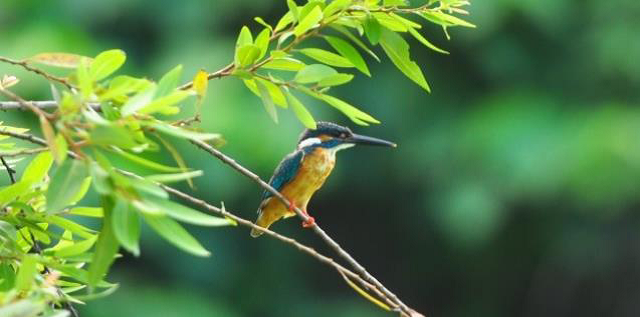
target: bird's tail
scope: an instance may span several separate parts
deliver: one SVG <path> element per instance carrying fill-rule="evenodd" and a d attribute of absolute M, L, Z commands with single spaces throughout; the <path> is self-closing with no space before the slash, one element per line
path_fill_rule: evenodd
<path fill-rule="evenodd" d="M 264 228 L 269 228 L 269 227 L 274 221 L 263 212 L 260 212 L 260 213 L 255 223 L 257 225 Z M 251 237 L 257 238 L 257 237 L 261 236 L 264 232 L 259 230 L 255 228 L 253 228 L 250 233 Z"/>

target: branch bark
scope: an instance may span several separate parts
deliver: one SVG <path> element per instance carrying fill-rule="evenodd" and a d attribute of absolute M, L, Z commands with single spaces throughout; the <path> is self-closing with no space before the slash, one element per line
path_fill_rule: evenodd
<path fill-rule="evenodd" d="M 409 316 L 422 316 L 402 302 L 395 294 L 390 291 L 372 275 L 346 251 L 317 224 L 316 221 L 310 228 L 319 236 L 341 257 L 347 261 L 366 281 L 374 285 L 387 297 L 391 299 L 401 310 L 405 314 Z M 291 205 L 287 198 L 263 180 L 257 175 L 241 165 L 231 158 L 213 147 L 202 141 L 196 140 L 190 140 L 193 144 L 209 153 L 242 174 L 253 180 L 263 188 L 271 193 L 280 200 L 287 206 Z M 300 208 L 294 205 L 294 210 L 298 216 L 306 222 L 310 219 Z"/>

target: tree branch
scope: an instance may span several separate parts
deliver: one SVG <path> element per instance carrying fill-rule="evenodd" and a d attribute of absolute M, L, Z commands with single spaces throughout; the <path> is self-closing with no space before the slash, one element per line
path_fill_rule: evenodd
<path fill-rule="evenodd" d="M 158 185 L 166 191 L 174 195 L 201 207 L 209 211 L 216 213 L 221 216 L 230 218 L 242 225 L 254 229 L 260 230 L 269 236 L 292 246 L 301 251 L 334 268 L 340 274 L 354 280 L 365 289 L 373 291 L 377 296 L 385 301 L 392 309 L 397 310 L 401 309 L 397 304 L 379 290 L 377 287 L 366 281 L 359 275 L 339 264 L 332 259 L 319 253 L 314 249 L 298 242 L 296 240 L 256 225 L 252 222 L 227 211 L 226 209 L 213 206 L 202 200 L 194 197 L 168 186 L 158 183 Z M 5 135 L 43 146 L 47 145 L 46 141 L 33 135 L 24 133 L 18 133 L 0 129 L 0 135 Z M 122 170 L 117 170 L 121 173 L 128 176 L 138 178 L 143 178 L 133 173 Z M 68 151 L 68 155 L 75 158 L 79 157 L 74 152 Z"/>
<path fill-rule="evenodd" d="M 0 62 L 4 62 L 15 65 L 20 66 L 27 70 L 35 73 L 45 78 L 50 81 L 54 81 L 65 85 L 70 91 L 73 87 L 66 79 L 48 74 L 44 71 L 37 68 L 30 66 L 25 60 L 19 61 L 21 60 L 15 60 L 8 58 L 0 56 Z"/>
<path fill-rule="evenodd" d="M 347 252 L 315 222 L 311 227 L 313 231 L 323 239 L 338 255 L 344 259 L 367 281 L 374 285 L 383 293 L 401 308 L 402 311 L 409 316 L 421 316 L 401 301 L 395 294 L 390 291 L 372 275 Z M 259 176 L 239 164 L 233 159 L 225 154 L 202 141 L 196 140 L 191 140 L 192 143 L 219 159 L 237 171 L 253 180 L 266 190 L 282 201 L 287 206 L 291 206 L 289 200 L 267 183 L 262 180 Z M 294 205 L 294 210 L 299 217 L 303 219 L 303 221 L 308 222 L 309 218 L 300 208 Z"/>

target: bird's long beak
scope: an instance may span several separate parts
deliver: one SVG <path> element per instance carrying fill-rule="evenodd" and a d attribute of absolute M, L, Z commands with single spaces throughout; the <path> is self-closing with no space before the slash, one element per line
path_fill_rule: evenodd
<path fill-rule="evenodd" d="M 395 147 L 398 146 L 394 143 L 384 140 L 372 137 L 362 135 L 354 134 L 352 136 L 344 140 L 344 142 L 356 144 L 383 146 Z"/>

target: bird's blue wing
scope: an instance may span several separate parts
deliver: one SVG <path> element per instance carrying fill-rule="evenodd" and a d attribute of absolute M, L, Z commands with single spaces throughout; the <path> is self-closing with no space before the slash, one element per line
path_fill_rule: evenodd
<path fill-rule="evenodd" d="M 298 150 L 286 156 L 279 164 L 269 182 L 270 185 L 275 189 L 279 191 L 289 182 L 294 178 L 298 171 L 301 165 L 302 159 L 304 155 L 303 151 Z M 262 201 L 274 195 L 270 192 L 265 190 L 262 197 Z"/>

